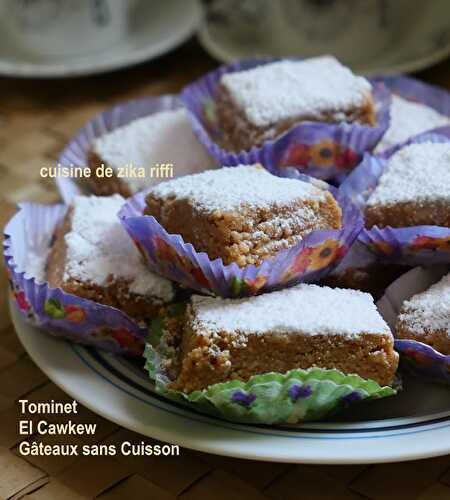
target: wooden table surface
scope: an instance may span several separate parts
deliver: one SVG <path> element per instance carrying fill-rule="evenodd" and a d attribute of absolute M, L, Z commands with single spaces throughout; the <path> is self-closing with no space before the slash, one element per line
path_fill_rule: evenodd
<path fill-rule="evenodd" d="M 185 500 L 244 500 L 385 499 L 450 500 L 450 456 L 412 462 L 366 466 L 312 466 L 254 462 L 209 455 L 183 449 L 180 457 L 167 458 L 87 457 L 78 458 L 34 457 L 25 459 L 18 454 L 18 399 L 24 396 L 31 400 L 50 400 L 63 401 L 68 398 L 32 363 L 19 342 L 8 317 L 6 276 L 3 263 L 0 267 L 0 500 L 24 497 L 37 500 L 72 500 L 98 497 L 105 500 L 139 499 L 166 500 L 178 498 Z M 92 115 L 112 105 L 134 97 L 178 92 L 182 86 L 217 65 L 195 42 L 191 41 L 180 49 L 156 61 L 123 71 L 89 78 L 52 81 L 0 79 L 0 227 L 4 226 L 19 201 L 55 202 L 60 199 L 53 183 L 39 177 L 39 168 L 52 164 L 67 141 Z M 100 424 L 95 440 L 120 443 L 125 440 L 140 442 L 142 438 L 103 419 L 84 408 L 80 419 Z M 423 79 L 450 89 L 450 60 L 417 75 Z"/>

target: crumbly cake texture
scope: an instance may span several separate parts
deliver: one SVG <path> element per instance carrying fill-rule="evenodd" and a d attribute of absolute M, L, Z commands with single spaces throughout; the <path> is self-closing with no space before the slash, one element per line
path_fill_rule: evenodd
<path fill-rule="evenodd" d="M 53 244 L 50 251 L 47 267 L 47 277 L 51 287 L 60 287 L 66 292 L 107 305 L 119 308 L 135 319 L 145 319 L 159 312 L 160 308 L 174 299 L 174 290 L 171 282 L 150 272 L 141 260 L 141 256 L 119 221 L 117 213 L 125 201 L 119 194 L 110 197 L 80 196 L 75 198 L 62 223 L 56 230 Z"/>
<path fill-rule="evenodd" d="M 306 369 L 311 367 L 334 368 L 348 374 L 354 373 L 384 385 L 391 385 L 398 362 L 398 356 L 393 349 L 394 340 L 388 326 L 378 312 L 370 295 L 354 290 L 335 289 L 313 285 L 302 284 L 288 289 L 243 299 L 226 299 L 198 296 L 193 296 L 187 309 L 179 356 L 177 361 L 178 375 L 172 383 L 173 388 L 189 393 L 194 390 L 202 390 L 215 383 L 236 379 L 245 381 L 253 375 L 268 372 L 284 372 L 295 368 Z"/>
<path fill-rule="evenodd" d="M 399 315 L 396 329 L 398 338 L 417 340 L 424 343 L 430 345 L 438 351 L 446 355 L 450 355 L 450 274 L 447 274 L 437 283 L 424 292 L 415 295 L 409 300 L 404 302 Z"/>
<path fill-rule="evenodd" d="M 410 101 L 394 94 L 393 93 L 391 102 L 390 115 L 390 125 L 380 142 L 375 149 L 375 153 L 379 153 L 397 144 L 402 143 L 411 137 L 429 130 L 439 127 L 449 125 L 450 121 L 449 117 L 441 114 L 432 108 L 423 104 Z"/>
<path fill-rule="evenodd" d="M 145 214 L 154 216 L 169 233 L 180 234 L 186 243 L 191 243 L 198 252 L 206 252 L 210 259 L 222 258 L 225 265 L 235 261 L 241 267 L 251 264 L 259 265 L 263 259 L 272 257 L 280 250 L 291 246 L 300 241 L 305 234 L 317 229 L 336 229 L 341 227 L 341 210 L 331 193 L 306 182 L 274 176 L 259 165 L 224 168 L 205 172 L 161 183 L 150 190 L 146 198 Z"/>
<path fill-rule="evenodd" d="M 427 224 L 450 227 L 450 143 L 438 143 L 426 142 L 409 145 L 396 152 L 389 160 L 377 186 L 367 201 L 366 210 L 366 226 L 370 228 L 375 225 L 382 227 L 388 226 L 397 227 L 407 227 Z"/>
<path fill-rule="evenodd" d="M 161 164 L 173 163 L 174 176 L 179 176 L 202 171 L 206 168 L 210 168 L 216 164 L 202 144 L 198 141 L 193 132 L 189 118 L 185 109 L 181 108 L 176 110 L 162 111 L 133 121 L 127 125 L 116 129 L 96 139 L 88 156 L 89 164 L 93 170 L 103 163 L 113 168 L 115 175 L 110 178 L 98 178 L 94 176 L 86 180 L 95 194 L 104 195 L 118 193 L 127 197 L 152 185 L 156 185 L 164 179 L 156 177 L 151 177 L 151 168 Z M 132 165 L 137 168 L 142 167 L 146 169 L 146 177 L 118 177 L 119 169 L 126 165 Z"/>
<path fill-rule="evenodd" d="M 259 66 L 252 69 L 225 74 L 221 77 L 217 94 L 217 109 L 224 133 L 226 145 L 233 150 L 248 149 L 254 145 L 259 145 L 266 140 L 274 138 L 299 122 L 306 121 L 338 123 L 346 121 L 375 125 L 376 119 L 371 85 L 365 78 L 357 76 L 331 56 L 324 56 L 301 61 L 280 61 Z"/>

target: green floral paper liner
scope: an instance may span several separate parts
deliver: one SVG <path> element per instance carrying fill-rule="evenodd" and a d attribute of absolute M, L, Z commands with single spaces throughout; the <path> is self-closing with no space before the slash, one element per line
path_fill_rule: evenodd
<path fill-rule="evenodd" d="M 197 411 L 221 417 L 235 422 L 259 424 L 293 424 L 323 418 L 362 400 L 380 398 L 397 394 L 397 390 L 387 386 L 381 387 L 377 382 L 354 375 L 347 375 L 335 369 L 312 368 L 308 369 L 294 369 L 284 373 L 267 373 L 253 376 L 246 382 L 236 380 L 212 385 L 208 389 L 187 394 L 167 388 L 169 380 L 160 368 L 161 356 L 152 344 L 147 344 L 144 353 L 146 360 L 145 368 L 148 370 L 150 378 L 155 381 L 155 388 L 158 393 L 176 401 L 187 404 Z"/>

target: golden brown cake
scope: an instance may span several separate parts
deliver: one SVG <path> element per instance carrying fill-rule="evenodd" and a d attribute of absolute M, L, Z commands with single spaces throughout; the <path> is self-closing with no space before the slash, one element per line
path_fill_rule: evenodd
<path fill-rule="evenodd" d="M 263 259 L 272 257 L 280 250 L 295 245 L 308 233 L 317 229 L 335 229 L 341 227 L 341 210 L 331 193 L 310 183 L 274 176 L 259 165 L 222 168 L 161 183 L 149 191 L 146 200 L 145 214 L 154 216 L 169 233 L 180 234 L 186 243 L 191 243 L 198 252 L 206 252 L 210 259 L 221 258 L 226 265 L 235 262 L 241 267 L 251 264 L 259 265 Z"/>
<path fill-rule="evenodd" d="M 387 226 L 396 227 L 409 227 L 419 225 L 434 225 L 450 227 L 450 143 L 436 143 L 426 142 L 407 146 L 398 151 L 389 159 L 376 187 L 368 199 L 365 212 L 366 220 L 366 227 L 370 228 L 375 225 L 382 228 Z"/>
<path fill-rule="evenodd" d="M 303 284 L 288 289 L 243 299 L 227 299 L 198 296 L 193 296 L 187 308 L 178 359 L 174 360 L 172 388 L 189 393 L 195 390 L 202 390 L 213 384 L 236 379 L 246 381 L 253 375 L 268 372 L 285 372 L 294 368 L 304 369 L 315 367 L 328 369 L 335 368 L 347 374 L 357 374 L 364 378 L 372 379 L 383 385 L 391 384 L 398 365 L 398 354 L 393 350 L 394 340 L 388 326 L 378 312 L 370 295 L 355 290 L 335 289 Z"/>
<path fill-rule="evenodd" d="M 194 135 L 189 118 L 185 109 L 181 108 L 175 110 L 161 111 L 157 113 L 137 119 L 124 126 L 118 128 L 95 139 L 88 155 L 88 163 L 94 175 L 83 180 L 93 193 L 99 195 L 109 195 L 118 193 L 125 197 L 147 188 L 169 178 L 202 171 L 215 165 L 215 162 Z M 103 164 L 113 169 L 113 177 L 99 177 L 95 175 L 97 168 Z M 171 171 L 167 168 L 161 169 L 161 165 L 171 165 Z"/>
<path fill-rule="evenodd" d="M 390 125 L 375 149 L 375 153 L 380 153 L 396 145 L 404 142 L 408 139 L 421 133 L 440 127 L 450 125 L 450 118 L 439 113 L 434 109 L 421 103 L 408 100 L 394 94 L 392 94 L 392 98 L 390 110 Z"/>
<path fill-rule="evenodd" d="M 117 218 L 117 213 L 125 201 L 119 194 L 110 197 L 80 196 L 75 198 L 63 221 L 57 228 L 47 262 L 47 278 L 51 287 L 61 287 L 65 292 L 121 309 L 131 317 L 138 320 L 149 319 L 159 312 L 162 306 L 167 305 L 174 297 L 174 290 L 171 282 L 150 272 L 141 260 L 141 256 Z"/>
<path fill-rule="evenodd" d="M 256 145 L 260 145 L 266 140 L 273 139 L 298 123 L 307 121 L 335 123 L 346 122 L 356 122 L 375 126 L 376 120 L 371 84 L 364 78 L 357 76 L 331 56 L 323 56 L 300 61 L 286 60 L 258 66 L 252 69 L 224 74 L 220 80 L 216 98 L 218 115 L 225 138 L 224 146 L 234 151 L 247 150 Z"/>
<path fill-rule="evenodd" d="M 415 295 L 409 300 L 404 302 L 399 315 L 396 330 L 398 338 L 405 339 L 410 339 L 422 342 L 431 346 L 443 354 L 450 355 L 450 274 L 447 274 L 437 283 L 424 292 Z"/>

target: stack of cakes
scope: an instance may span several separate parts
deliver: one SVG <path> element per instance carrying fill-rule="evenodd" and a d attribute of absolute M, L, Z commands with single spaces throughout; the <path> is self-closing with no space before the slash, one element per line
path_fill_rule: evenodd
<path fill-rule="evenodd" d="M 219 70 L 188 86 L 182 93 L 182 103 L 132 120 L 93 139 L 85 149 L 85 156 L 94 173 L 100 163 L 112 168 L 112 177 L 93 176 L 84 182 L 91 194 L 74 197 L 69 205 L 47 217 L 42 209 L 22 215 L 22 227 L 33 227 L 34 216 L 45 233 L 33 229 L 31 237 L 9 235 L 7 258 L 16 297 L 29 317 L 52 329 L 70 332 L 70 338 L 81 341 L 114 340 L 133 354 L 145 352 L 147 367 L 159 392 L 228 418 L 261 423 L 294 422 L 321 417 L 356 400 L 392 395 L 398 360 L 392 332 L 377 309 L 370 294 L 356 289 L 320 286 L 321 280 L 336 268 L 362 230 L 365 215 L 365 233 L 435 225 L 450 229 L 450 143 L 440 136 L 398 146 L 418 133 L 449 124 L 448 117 L 429 107 L 394 94 L 391 105 L 388 90 L 352 72 L 329 55 L 302 61 L 288 60 L 232 66 Z M 398 336 L 429 344 L 449 354 L 448 275 L 430 289 L 404 303 L 398 322 Z M 32 281 L 37 293 L 27 295 L 32 264 L 25 264 L 21 275 L 13 247 L 24 241 L 29 255 L 47 241 L 41 274 L 44 282 Z M 299 172 L 303 171 L 325 179 L 354 167 L 364 155 L 372 150 L 339 190 Z M 159 179 L 149 174 L 161 164 L 172 164 L 176 179 Z M 138 178 L 120 174 L 124 165 L 145 169 L 146 175 Z M 357 279 L 348 280 L 353 288 L 371 288 Z M 349 252 L 343 274 L 355 265 Z M 357 245 L 369 247 L 368 236 Z"/>

